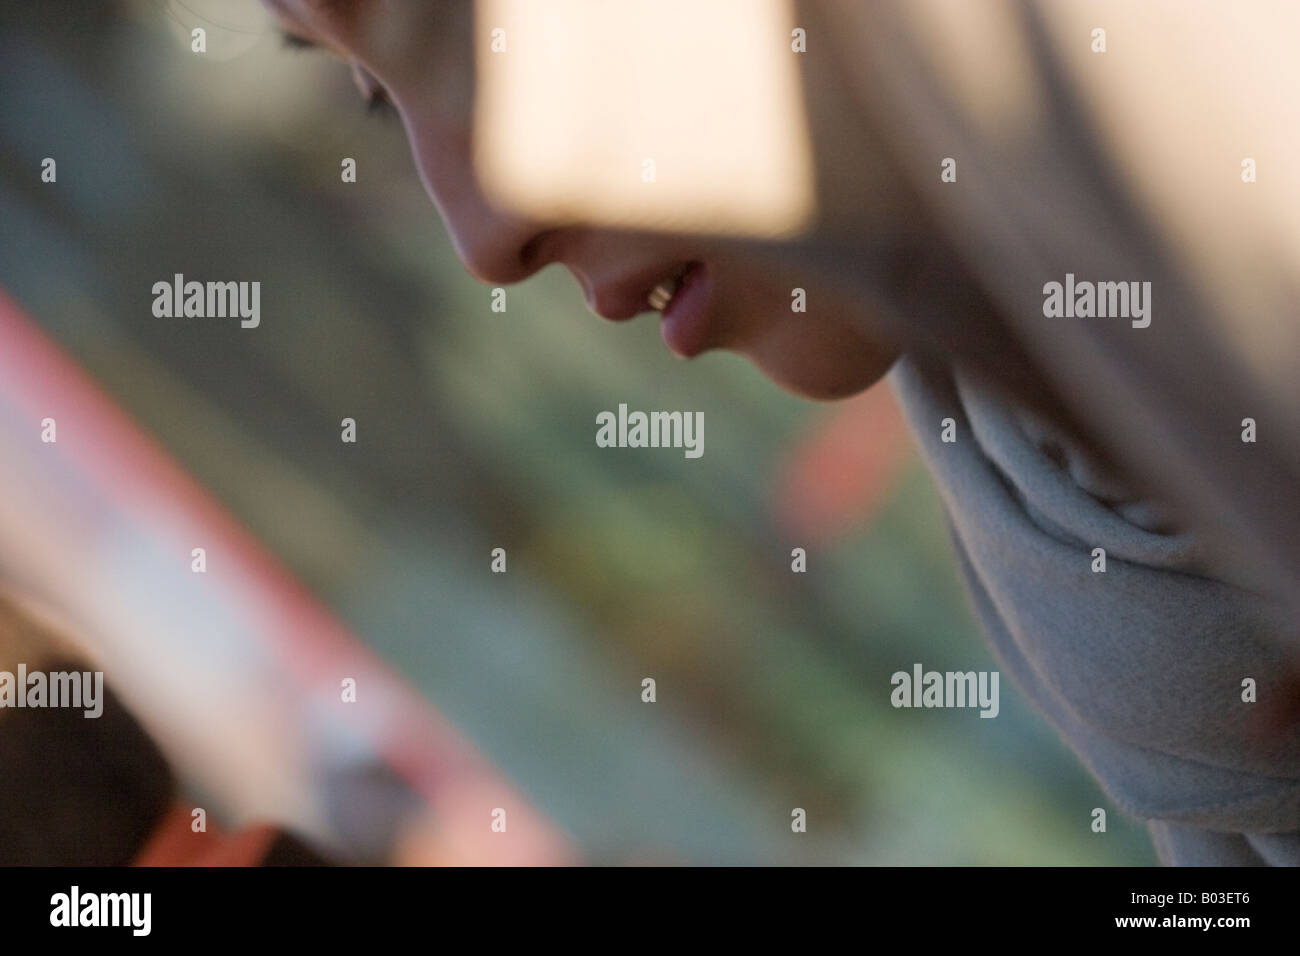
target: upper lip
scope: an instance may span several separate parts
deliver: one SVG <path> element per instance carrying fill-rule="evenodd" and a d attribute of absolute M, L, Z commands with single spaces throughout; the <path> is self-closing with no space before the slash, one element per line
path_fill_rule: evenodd
<path fill-rule="evenodd" d="M 669 281 L 683 272 L 690 263 L 680 262 L 673 264 L 656 264 L 605 282 L 589 283 L 581 279 L 588 307 L 599 316 L 612 320 L 626 320 L 651 309 L 647 298 L 659 283 Z"/>

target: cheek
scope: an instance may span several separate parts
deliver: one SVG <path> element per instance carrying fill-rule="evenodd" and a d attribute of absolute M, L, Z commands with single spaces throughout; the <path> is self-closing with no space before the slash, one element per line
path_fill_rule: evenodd
<path fill-rule="evenodd" d="M 356 51 L 364 58 L 382 65 L 385 80 L 404 87 L 428 86 L 440 90 L 446 103 L 470 104 L 473 95 L 475 42 L 472 5 L 468 0 L 386 0 L 382 7 L 363 19 L 365 26 L 358 36 Z"/>
<path fill-rule="evenodd" d="M 711 344 L 715 347 L 741 352 L 759 343 L 785 322 L 790 314 L 791 286 L 786 285 L 785 278 L 744 261 L 722 258 L 708 261 L 715 283 L 713 308 L 715 312 L 713 335 Z"/>
<path fill-rule="evenodd" d="M 365 18 L 351 49 L 367 70 L 377 77 L 406 117 L 419 118 L 420 125 L 436 126 L 450 134 L 470 128 L 475 81 L 474 43 L 470 3 L 459 0 L 388 0 L 382 11 Z"/>

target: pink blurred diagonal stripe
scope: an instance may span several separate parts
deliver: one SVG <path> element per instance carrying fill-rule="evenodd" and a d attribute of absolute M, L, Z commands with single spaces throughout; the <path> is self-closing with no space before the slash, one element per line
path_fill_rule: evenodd
<path fill-rule="evenodd" d="M 327 840 L 334 836 L 320 813 L 313 774 L 340 736 L 358 736 L 424 799 L 427 811 L 405 831 L 396 860 L 413 864 L 525 865 L 573 862 L 569 840 L 522 797 L 434 708 L 353 635 L 28 318 L 17 304 L 0 292 L 0 572 L 13 586 L 54 608 L 67 620 L 182 773 L 198 779 L 247 820 L 271 818 Z M 205 576 L 190 571 L 191 547 L 205 547 L 209 566 Z M 341 704 L 339 687 L 344 676 L 357 679 L 357 704 Z M 507 809 L 507 833 L 492 833 L 491 813 L 497 807 Z M 57 421 L 57 443 L 41 442 L 41 420 Z"/>

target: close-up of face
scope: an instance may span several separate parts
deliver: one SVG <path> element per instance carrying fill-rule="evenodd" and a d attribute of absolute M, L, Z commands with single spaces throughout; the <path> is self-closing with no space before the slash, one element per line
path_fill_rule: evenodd
<path fill-rule="evenodd" d="M 0 585 L 0 876 L 16 866 L 15 924 L 172 934 L 278 924 L 306 892 L 350 913 L 420 914 L 427 876 L 374 878 L 375 867 L 890 867 L 897 912 L 926 920 L 939 868 L 996 868 L 945 922 L 1012 924 L 1070 901 L 1071 926 L 1180 925 L 1268 922 L 1246 893 L 1199 868 L 1300 866 L 1300 320 L 1300 250 L 1295 37 L 1300 8 L 1288 0 L 1144 0 L 110 0 L 0 5 Z M 1149 894 L 1152 864 L 1185 867 L 1186 894 Z M 226 870 L 329 866 L 336 877 L 226 876 Z M 124 887 L 66 872 L 88 865 L 133 868 Z M 336 933 L 338 921 L 303 919 L 285 931 Z"/>
<path fill-rule="evenodd" d="M 855 394 L 877 381 L 894 361 L 890 349 L 861 333 L 862 317 L 853 308 L 822 307 L 814 313 L 792 310 L 792 290 L 807 284 L 798 274 L 704 236 L 619 231 L 571 222 L 533 221 L 497 207 L 486 199 L 472 161 L 472 110 L 475 82 L 473 5 L 467 0 L 376 2 L 363 0 L 264 0 L 292 48 L 320 48 L 348 64 L 365 105 L 396 114 L 404 125 L 421 181 L 444 221 L 463 265 L 476 279 L 494 286 L 521 282 L 551 264 L 563 265 L 577 280 L 588 309 L 607 320 L 623 321 L 652 312 L 658 316 L 664 344 L 685 359 L 716 348 L 744 355 L 776 383 L 793 393 L 816 399 L 836 399 Z"/>

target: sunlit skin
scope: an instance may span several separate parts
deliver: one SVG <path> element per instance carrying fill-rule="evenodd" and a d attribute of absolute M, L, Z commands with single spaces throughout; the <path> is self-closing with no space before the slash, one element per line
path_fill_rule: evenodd
<path fill-rule="evenodd" d="M 349 65 L 364 100 L 389 105 L 402 119 L 421 181 L 442 216 L 463 265 L 478 280 L 497 286 L 522 281 L 550 264 L 564 265 L 579 283 L 588 308 L 606 318 L 619 320 L 653 312 L 647 298 L 654 288 L 692 263 L 702 263 L 709 296 L 703 319 L 684 329 L 668 320 L 660 321 L 665 344 L 682 358 L 721 348 L 746 356 L 772 380 L 793 393 L 816 399 L 836 399 L 857 393 L 877 381 L 897 358 L 893 350 L 864 337 L 862 316 L 849 309 L 833 310 L 822 304 L 803 313 L 791 310 L 791 290 L 806 285 L 806 277 L 701 237 L 624 232 L 524 219 L 487 203 L 471 164 L 471 113 L 474 73 L 472 34 L 473 8 L 469 0 L 263 0 L 289 38 L 327 50 Z"/>

